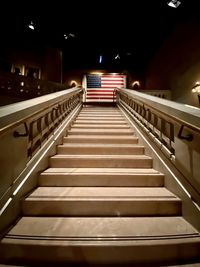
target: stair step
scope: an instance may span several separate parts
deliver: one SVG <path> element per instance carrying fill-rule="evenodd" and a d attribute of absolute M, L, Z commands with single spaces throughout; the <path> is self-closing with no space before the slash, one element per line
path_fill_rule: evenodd
<path fill-rule="evenodd" d="M 24 200 L 22 206 L 23 214 L 31 216 L 35 215 L 38 216 L 110 216 L 134 216 L 179 215 L 181 214 L 181 201 L 173 194 L 163 187 L 159 188 L 115 187 L 38 187 Z"/>
<path fill-rule="evenodd" d="M 124 120 L 115 120 L 117 121 L 109 120 L 98 120 L 98 124 L 106 124 L 113 125 L 111 124 L 117 125 L 115 124 L 122 125 L 127 125 L 127 122 Z M 76 122 L 77 123 L 86 124 L 90 125 L 91 124 L 97 124 L 97 120 L 96 119 L 90 120 L 79 120 L 77 117 Z"/>
<path fill-rule="evenodd" d="M 62 168 L 71 167 L 84 168 L 90 168 L 88 167 L 95 168 L 152 168 L 152 158 L 145 155 L 55 155 L 50 158 L 50 167 L 57 168 L 55 167 Z"/>
<path fill-rule="evenodd" d="M 51 266 L 60 263 L 66 264 L 67 263 L 104 264 L 131 264 L 131 266 L 146 266 L 153 262 L 155 266 L 163 266 L 163 263 L 175 263 L 180 262 L 180 258 L 184 261 L 199 259 L 200 251 L 200 237 L 198 232 L 185 220 L 181 217 L 175 217 L 121 217 L 117 217 L 113 218 L 109 217 L 98 217 L 88 218 L 78 217 L 74 218 L 62 217 L 22 217 L 0 242 L 0 249 L 5 260 L 10 259 L 19 261 L 22 256 L 27 264 L 47 262 Z"/>
<path fill-rule="evenodd" d="M 81 143 L 83 144 L 73 143 L 65 143 L 65 144 L 57 146 L 57 154 L 84 154 L 89 154 L 87 155 L 95 154 L 104 155 L 109 154 L 107 155 L 114 154 L 118 155 L 120 154 L 125 155 L 132 154 L 137 155 L 135 154 L 140 155 L 144 154 L 144 146 L 142 146 L 135 144 L 89 144 Z"/>
<path fill-rule="evenodd" d="M 40 174 L 39 181 L 39 185 L 42 186 L 104 186 L 139 186 L 146 186 L 155 187 L 164 185 L 164 175 L 153 169 L 124 169 L 116 168 L 118 169 L 106 168 L 49 168 Z"/>
<path fill-rule="evenodd" d="M 109 117 L 103 116 L 99 117 L 93 116 L 88 117 L 90 116 L 78 116 L 77 120 L 81 121 L 84 120 L 89 120 L 87 121 L 93 120 L 91 121 L 95 120 L 97 121 L 101 120 L 100 121 L 104 120 L 109 121 L 124 121 L 124 118 L 122 116 L 118 117 L 114 116 L 107 116 Z"/>
<path fill-rule="evenodd" d="M 92 114 L 90 113 L 81 113 L 83 112 L 79 113 L 78 118 L 87 117 L 91 117 L 100 118 L 104 117 L 105 118 L 113 117 L 115 118 L 119 118 L 123 119 L 124 118 L 122 114 L 118 113 L 109 114 L 95 113 L 97 114 L 93 113 Z"/>
<path fill-rule="evenodd" d="M 96 143 L 107 144 L 105 143 L 114 144 L 137 144 L 138 142 L 138 137 L 133 136 L 121 135 L 116 136 L 110 135 L 102 136 L 104 135 L 89 135 L 91 136 L 85 135 L 75 135 L 73 136 L 68 136 L 63 138 L 63 142 L 66 143 Z"/>
<path fill-rule="evenodd" d="M 95 128 L 100 129 L 104 128 L 105 129 L 130 129 L 130 126 L 126 125 L 112 124 L 113 125 L 107 124 L 103 124 L 105 125 L 101 124 L 102 125 L 97 124 L 90 125 L 88 124 L 77 123 L 75 122 L 72 127 L 73 129 L 78 128 L 85 128 L 90 129 L 94 128 L 95 130 Z"/>
<path fill-rule="evenodd" d="M 114 113 L 122 114 L 120 110 L 117 108 L 109 108 L 107 109 L 103 108 L 95 109 L 91 108 L 85 109 L 83 108 L 80 112 L 93 114 L 98 113 L 105 114 L 112 113 L 116 114 Z"/>
<path fill-rule="evenodd" d="M 166 216 L 166 217 L 113 217 L 86 217 L 88 218 L 81 217 L 77 218 L 47 217 L 27 217 L 23 216 L 15 226 L 10 230 L 6 236 L 18 236 L 31 237 L 35 237 L 39 239 L 43 237 L 47 239 L 51 237 L 56 239 L 60 237 L 69 238 L 76 240 L 82 239 L 99 241 L 97 240 L 100 238 L 105 241 L 112 240 L 114 241 L 118 239 L 122 241 L 124 237 L 130 240 L 145 240 L 154 239 L 160 240 L 161 237 L 168 239 L 182 237 L 187 235 L 190 236 L 195 236 L 199 237 L 198 231 L 194 228 L 181 217 L 177 216 L 171 217 Z"/>
<path fill-rule="evenodd" d="M 133 135 L 133 130 L 129 129 L 117 129 L 119 130 L 111 129 L 76 129 L 72 128 L 72 129 L 68 131 L 68 135 L 79 135 L 83 134 L 84 135 L 95 135 L 93 134 L 104 135 Z"/>
<path fill-rule="evenodd" d="M 84 113 L 89 113 L 89 114 L 93 113 L 91 114 L 96 113 L 104 113 L 102 114 L 115 113 L 122 114 L 120 110 L 118 109 L 104 109 L 106 108 L 100 109 L 90 109 L 92 108 L 86 109 L 82 108 L 82 109 L 79 114 Z"/>
<path fill-rule="evenodd" d="M 80 112 L 78 116 L 91 116 L 89 117 L 93 116 L 97 116 L 101 117 L 101 116 L 105 117 L 112 116 L 122 116 L 120 117 L 124 118 L 123 114 L 121 112 L 113 111 L 105 112 L 101 111 L 91 112 L 86 111 L 88 112 L 84 111 L 86 112 Z"/>

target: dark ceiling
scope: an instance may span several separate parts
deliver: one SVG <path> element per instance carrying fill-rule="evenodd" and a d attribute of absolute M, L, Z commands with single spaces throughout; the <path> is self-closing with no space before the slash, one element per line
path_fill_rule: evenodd
<path fill-rule="evenodd" d="M 58 47 L 63 50 L 63 55 L 67 65 L 74 67 L 89 67 L 98 63 L 99 56 L 103 55 L 103 62 L 101 63 L 112 67 L 112 64 L 117 64 L 122 67 L 144 69 L 151 58 L 163 43 L 169 37 L 177 23 L 190 19 L 199 20 L 199 5 L 200 0 L 181 0 L 181 5 L 176 9 L 172 8 L 167 5 L 168 0 L 162 0 L 102 1 L 69 1 L 61 0 L 45 2 L 34 0 L 36 1 L 21 1 L 17 3 L 8 3 L 1 6 L 0 28 L 2 39 L 7 45 L 21 43 L 25 46 L 26 42 L 33 43 L 38 47 L 48 45 Z M 27 23 L 32 20 L 36 26 L 35 32 L 28 29 Z M 63 34 L 73 33 L 76 37 L 71 37 L 65 40 Z M 119 53 L 120 59 L 113 59 Z"/>

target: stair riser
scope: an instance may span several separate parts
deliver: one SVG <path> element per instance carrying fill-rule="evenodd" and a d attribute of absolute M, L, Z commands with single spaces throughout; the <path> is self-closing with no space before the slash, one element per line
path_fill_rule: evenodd
<path fill-rule="evenodd" d="M 112 267 L 120 265 L 129 264 L 128 266 L 136 267 L 137 266 L 141 267 L 146 266 L 166 266 L 173 265 L 177 266 L 177 262 L 183 262 L 198 262 L 200 255 L 200 243 L 195 243 L 195 241 L 181 244 L 168 241 L 169 242 L 164 243 L 158 240 L 156 243 L 148 240 L 131 243 L 126 241 L 127 246 L 121 243 L 120 241 L 118 245 L 109 242 L 104 246 L 100 244 L 94 246 L 92 242 L 77 242 L 61 240 L 59 241 L 43 241 L 42 245 L 35 244 L 32 240 L 25 241 L 29 245 L 25 246 L 22 241 L 13 239 L 13 244 L 7 243 L 1 249 L 2 253 L 1 257 L 6 264 L 13 264 L 17 262 L 24 266 L 31 266 L 34 264 L 40 266 L 42 262 L 48 264 L 44 266 L 57 266 L 58 262 L 63 266 L 67 266 L 74 263 L 79 263 L 80 265 L 76 266 L 100 266 L 94 264 L 104 264 Z M 193 267 L 197 266 L 195 263 Z M 23 254 L 23 260 L 21 257 Z"/>
<path fill-rule="evenodd" d="M 91 146 L 83 147 L 70 147 L 60 146 L 58 147 L 57 148 L 57 153 L 60 154 L 65 154 L 86 155 L 93 155 L 97 154 L 102 155 L 121 155 L 119 154 L 128 155 L 140 155 L 144 154 L 144 148 L 142 147 L 127 147 L 123 148 L 117 147 L 89 147 Z"/>
<path fill-rule="evenodd" d="M 95 125 L 84 124 L 80 124 L 76 123 L 74 124 L 73 125 L 73 129 L 103 129 L 101 128 L 108 129 L 116 129 L 116 130 L 120 129 L 118 130 L 123 129 L 130 129 L 130 127 L 126 125 L 113 125 L 115 124 L 111 125 L 105 124 L 106 125 L 93 124 Z"/>
<path fill-rule="evenodd" d="M 113 125 L 111 124 L 117 125 L 115 124 L 120 125 L 127 125 L 127 122 L 123 120 L 119 121 L 117 121 L 109 120 L 111 121 L 107 120 L 98 120 L 98 124 L 106 124 Z M 93 124 L 97 124 L 97 120 L 93 119 L 94 120 L 81 120 L 77 119 L 76 122 L 76 123 L 81 124 L 85 124 L 89 125 Z"/>
<path fill-rule="evenodd" d="M 119 122 L 123 121 L 124 122 L 123 118 L 121 117 L 110 117 L 112 116 L 106 117 L 83 117 L 79 116 L 77 120 L 82 121 L 83 119 L 83 121 L 87 120 L 88 122 L 91 121 L 96 120 L 96 122 L 99 121 L 105 121 L 103 120 L 110 122 L 110 121 L 115 122 Z"/>
<path fill-rule="evenodd" d="M 120 199 L 110 200 L 96 200 L 92 198 L 88 200 L 75 200 L 71 199 L 65 200 L 53 200 L 55 199 L 44 201 L 46 200 L 29 200 L 24 201 L 22 206 L 23 214 L 26 216 L 84 216 L 154 216 L 181 215 L 181 201 L 153 200 L 127 200 L 121 201 Z"/>
<path fill-rule="evenodd" d="M 63 142 L 66 143 L 89 143 L 106 144 L 137 144 L 138 142 L 138 138 L 128 138 L 124 139 L 112 138 L 113 139 L 104 137 L 100 139 L 100 138 L 83 137 L 67 136 L 69 137 L 64 137 Z"/>
<path fill-rule="evenodd" d="M 106 112 L 102 110 L 98 110 L 100 111 L 90 111 L 92 112 L 88 111 L 83 111 L 79 113 L 79 116 L 81 116 L 85 115 L 90 117 L 93 116 L 97 115 L 98 116 L 104 116 L 102 117 L 107 116 L 116 116 L 114 115 L 120 116 L 124 118 L 124 117 L 120 112 L 116 111 L 108 111 Z"/>
<path fill-rule="evenodd" d="M 152 160 L 150 159 L 124 159 L 100 158 L 96 159 L 90 158 L 74 158 L 74 159 L 65 157 L 67 158 L 50 158 L 50 167 L 55 168 L 72 168 L 70 167 L 77 168 L 151 168 L 152 166 Z"/>
<path fill-rule="evenodd" d="M 118 186 L 120 187 L 122 186 L 127 187 L 125 186 L 137 187 L 141 186 L 142 187 L 156 187 L 163 186 L 164 184 L 164 176 L 160 175 L 161 176 L 155 175 L 119 175 L 115 174 L 111 175 L 103 174 L 99 175 L 95 174 L 87 174 L 73 175 L 71 174 L 65 175 L 53 174 L 55 175 L 47 174 L 41 174 L 39 178 L 39 186 L 87 186 L 85 187 L 92 186 L 105 186 L 110 187 L 114 186 L 114 187 Z"/>
<path fill-rule="evenodd" d="M 82 118 L 92 118 L 90 117 L 95 118 L 118 118 L 123 119 L 125 118 L 121 115 L 116 113 L 117 114 L 111 114 L 113 113 L 107 114 L 92 114 L 92 115 L 88 113 L 89 114 L 84 113 L 84 115 L 82 112 L 81 115 L 80 113 L 78 117 L 79 119 Z"/>
<path fill-rule="evenodd" d="M 83 134 L 88 135 L 92 135 L 96 134 L 101 135 L 105 135 L 105 136 L 109 134 L 110 135 L 129 135 L 127 136 L 133 135 L 133 131 L 127 130 L 105 130 L 103 131 L 98 129 L 96 130 L 83 129 L 81 130 L 75 129 L 77 130 L 74 129 L 70 130 L 67 134 L 69 135 L 67 136 L 75 135 L 79 135 Z"/>

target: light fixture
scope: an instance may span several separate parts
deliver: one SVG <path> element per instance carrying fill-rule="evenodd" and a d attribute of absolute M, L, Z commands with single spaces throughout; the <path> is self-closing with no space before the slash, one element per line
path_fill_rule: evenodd
<path fill-rule="evenodd" d="M 28 24 L 28 27 L 32 30 L 36 29 L 35 28 L 35 27 L 32 21 Z"/>
<path fill-rule="evenodd" d="M 97 72 L 92 72 L 89 74 L 94 75 L 100 75 L 100 76 L 104 74 L 105 73 Z"/>
<path fill-rule="evenodd" d="M 113 58 L 118 59 L 120 59 L 120 55 L 118 54 Z"/>
<path fill-rule="evenodd" d="M 75 38 L 75 34 L 71 33 L 67 34 L 64 34 L 64 38 L 67 39 L 71 38 Z"/>
<path fill-rule="evenodd" d="M 200 82 L 199 84 L 198 80 L 192 88 L 192 92 L 194 93 L 197 93 L 199 105 L 200 105 Z"/>
<path fill-rule="evenodd" d="M 181 1 L 175 0 L 170 0 L 172 1 L 168 2 L 168 6 L 175 8 L 177 8 L 181 3 Z"/>
<path fill-rule="evenodd" d="M 193 93 L 197 93 L 200 94 L 200 83 L 198 82 L 197 81 L 193 87 L 192 86 L 192 91 Z"/>
<path fill-rule="evenodd" d="M 133 89 L 139 89 L 141 85 L 140 82 L 141 81 L 136 80 L 138 81 L 134 81 L 131 86 L 132 86 Z"/>
<path fill-rule="evenodd" d="M 102 55 L 100 55 L 99 58 L 99 63 L 101 64 L 103 59 Z"/>
<path fill-rule="evenodd" d="M 72 87 L 77 87 L 78 83 L 74 80 L 71 80 L 70 85 Z"/>

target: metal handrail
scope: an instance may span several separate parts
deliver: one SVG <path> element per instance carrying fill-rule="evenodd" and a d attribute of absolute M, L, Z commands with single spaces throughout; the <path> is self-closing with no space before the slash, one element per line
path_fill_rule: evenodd
<path fill-rule="evenodd" d="M 145 105 L 145 106 L 154 110 L 159 113 L 161 113 L 161 114 L 170 118 L 174 120 L 180 124 L 192 129 L 193 130 L 199 133 L 200 133 L 200 128 L 189 123 L 183 120 L 172 115 L 166 113 L 162 111 L 157 109 L 154 107 L 150 106 L 150 105 L 145 103 Z M 123 90 L 123 93 L 129 96 L 131 96 L 128 92 L 124 92 Z M 144 104 L 142 101 L 137 99 L 138 103 L 139 101 L 143 106 Z M 116 91 L 122 92 L 121 91 L 121 90 L 117 88 Z"/>
<path fill-rule="evenodd" d="M 7 131 L 12 129 L 15 128 L 23 123 L 24 123 L 30 118 L 50 108 L 55 105 L 60 103 L 60 101 L 58 101 L 52 104 L 47 107 L 40 109 L 25 117 L 7 125 L 4 127 L 0 128 L 0 136 L 7 132 Z M 82 91 L 82 89 L 80 89 L 76 92 L 78 93 Z M 73 93 L 71 91 L 71 93 L 69 95 Z"/>

